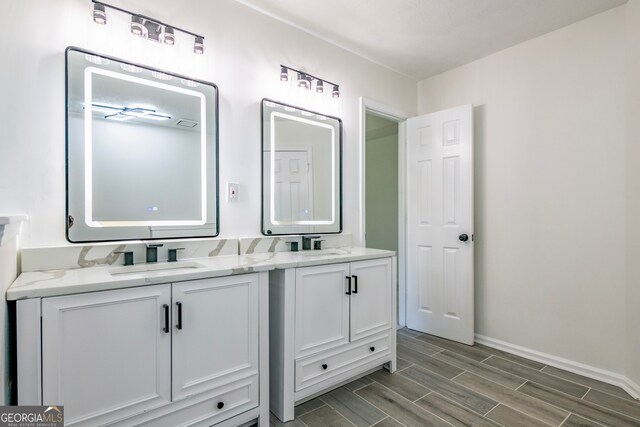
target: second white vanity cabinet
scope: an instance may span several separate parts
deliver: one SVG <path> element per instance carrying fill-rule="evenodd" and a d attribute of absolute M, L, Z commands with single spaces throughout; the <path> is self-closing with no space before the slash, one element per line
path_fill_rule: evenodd
<path fill-rule="evenodd" d="M 41 385 L 41 404 L 65 405 L 65 425 L 137 425 L 172 426 L 186 423 L 190 425 L 238 425 L 245 421 L 234 417 L 252 410 L 257 414 L 261 399 L 267 400 L 266 362 L 260 367 L 260 351 L 266 360 L 267 329 L 266 320 L 267 273 L 265 272 L 51 297 L 18 301 L 18 327 L 40 323 L 29 321 L 41 307 L 41 331 L 31 330 L 32 334 L 42 337 L 42 349 L 34 348 L 35 341 L 19 343 L 19 356 L 40 353 L 42 370 L 40 378 L 35 375 L 37 366 L 30 365 L 30 356 L 19 360 L 19 388 L 19 404 L 40 404 L 38 389 Z M 268 421 L 266 406 L 261 412 L 261 424 Z"/>
<path fill-rule="evenodd" d="M 391 370 L 395 370 L 395 257 L 383 257 L 345 263 L 339 263 L 270 271 L 270 343 L 271 385 L 270 396 L 272 412 L 284 422 L 293 419 L 294 405 L 386 363 Z"/>
<path fill-rule="evenodd" d="M 333 264 L 301 268 L 296 269 L 295 292 L 295 356 L 299 358 L 348 343 L 360 339 L 377 332 L 388 330 L 391 326 L 391 258 L 383 258 L 349 263 Z"/>

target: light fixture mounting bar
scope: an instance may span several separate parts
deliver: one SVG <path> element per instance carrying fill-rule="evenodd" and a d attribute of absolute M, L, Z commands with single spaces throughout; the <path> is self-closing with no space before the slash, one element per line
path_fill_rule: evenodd
<path fill-rule="evenodd" d="M 307 72 L 296 69 L 282 64 L 281 63 L 280 67 L 292 71 L 296 73 L 303 74 L 306 76 L 318 81 L 321 81 L 328 84 L 329 85 L 336 86 L 340 86 L 336 83 L 334 83 L 325 79 L 320 78 L 313 75 Z"/>
<path fill-rule="evenodd" d="M 205 37 L 189 31 L 160 21 L 156 19 L 118 7 L 96 0 L 92 0 L 92 3 L 98 4 L 108 8 L 122 12 L 127 14 L 131 16 L 137 16 L 147 21 L 150 21 L 161 26 L 173 28 L 175 30 L 204 40 Z"/>

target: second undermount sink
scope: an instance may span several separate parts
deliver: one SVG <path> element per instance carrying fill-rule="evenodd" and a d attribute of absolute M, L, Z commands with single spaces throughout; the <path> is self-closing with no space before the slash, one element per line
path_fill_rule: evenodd
<path fill-rule="evenodd" d="M 307 250 L 300 252 L 301 255 L 306 256 L 317 256 L 338 255 L 347 255 L 348 253 L 347 251 L 340 249 L 332 248 L 328 248 L 330 249 L 316 250 Z"/>
<path fill-rule="evenodd" d="M 186 270 L 202 268 L 205 266 L 196 262 L 173 262 L 171 263 L 145 264 L 118 267 L 109 269 L 108 272 L 112 275 L 120 275 L 137 274 L 149 272 L 164 271 L 169 271 L 186 269 Z"/>

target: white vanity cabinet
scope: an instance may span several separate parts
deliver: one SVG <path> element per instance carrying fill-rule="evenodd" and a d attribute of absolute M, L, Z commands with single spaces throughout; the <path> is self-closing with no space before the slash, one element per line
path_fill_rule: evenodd
<path fill-rule="evenodd" d="M 46 298 L 42 299 L 42 390 L 44 404 L 61 404 L 65 406 L 65 420 L 67 424 L 79 423 L 83 421 L 102 424 L 170 403 L 171 399 L 171 335 L 163 330 L 164 322 L 163 306 L 168 310 L 171 300 L 171 284 L 147 287 Z"/>
<path fill-rule="evenodd" d="M 19 404 L 56 404 L 65 406 L 65 425 L 83 426 L 110 425 L 151 425 L 155 426 L 196 425 L 238 425 L 260 417 L 260 425 L 268 425 L 268 323 L 268 273 L 264 272 L 61 296 L 21 300 L 17 302 Z M 36 362 L 41 357 L 41 373 Z M 36 345 L 41 336 L 41 349 Z"/>
<path fill-rule="evenodd" d="M 383 257 L 347 263 L 331 264 L 274 271 L 270 272 L 270 343 L 271 385 L 270 396 L 272 412 L 284 422 L 293 419 L 294 405 L 387 363 L 390 370 L 395 370 L 395 257 Z"/>

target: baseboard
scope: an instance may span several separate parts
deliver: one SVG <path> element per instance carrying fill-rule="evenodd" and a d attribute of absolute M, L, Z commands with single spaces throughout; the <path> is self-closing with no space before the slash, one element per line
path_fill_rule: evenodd
<path fill-rule="evenodd" d="M 622 375 L 595 367 L 563 358 L 538 351 L 485 336 L 476 333 L 475 338 L 476 342 L 484 345 L 511 353 L 551 366 L 604 382 L 612 385 L 620 387 L 636 399 L 640 399 L 640 386 L 628 378 Z"/>

